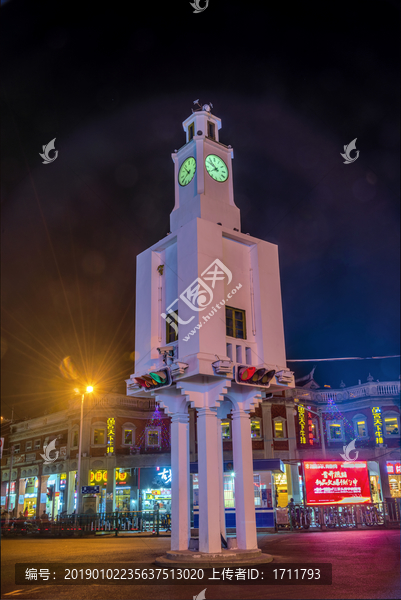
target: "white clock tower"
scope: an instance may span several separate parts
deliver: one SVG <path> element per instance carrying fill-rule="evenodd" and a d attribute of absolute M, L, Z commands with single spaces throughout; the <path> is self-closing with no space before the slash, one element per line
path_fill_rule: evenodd
<path fill-rule="evenodd" d="M 269 392 L 294 386 L 293 376 L 286 365 L 277 246 L 240 232 L 240 212 L 234 203 L 232 169 L 233 149 L 220 142 L 221 120 L 211 113 L 211 105 L 201 105 L 183 123 L 186 138 L 183 146 L 172 154 L 175 170 L 175 204 L 170 216 L 171 233 L 137 257 L 135 371 L 127 382 L 127 394 L 144 397 L 152 395 L 171 418 L 172 516 L 171 550 L 187 553 L 190 534 L 189 493 L 189 406 L 197 410 L 199 505 L 199 551 L 208 554 L 221 552 L 221 533 L 225 533 L 223 489 L 223 462 L 221 420 L 231 413 L 232 421 L 233 456 L 235 474 L 236 524 L 238 549 L 258 552 L 255 519 L 250 414 Z"/>

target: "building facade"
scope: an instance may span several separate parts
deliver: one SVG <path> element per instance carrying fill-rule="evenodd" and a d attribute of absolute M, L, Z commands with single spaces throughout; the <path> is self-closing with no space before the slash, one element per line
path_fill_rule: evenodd
<path fill-rule="evenodd" d="M 113 393 L 100 396 L 93 395 L 85 397 L 82 437 L 81 486 L 99 485 L 99 493 L 83 495 L 83 512 L 105 512 L 153 509 L 156 497 L 168 513 L 171 508 L 171 484 L 166 475 L 170 468 L 169 418 L 157 411 L 153 399 L 135 399 Z M 16 517 L 27 509 L 29 516 L 41 516 L 44 511 L 51 517 L 55 518 L 62 513 L 72 514 L 77 508 L 77 475 L 81 396 L 70 399 L 68 409 L 36 418 L 13 423 L 7 427 L 1 470 L 1 507 L 7 509 L 10 488 L 9 508 Z"/>
<path fill-rule="evenodd" d="M 261 529 L 274 527 L 275 508 L 287 506 L 291 498 L 301 503 L 306 501 L 303 465 L 305 461 L 340 461 L 344 446 L 354 439 L 356 443 L 350 457 L 367 461 L 372 502 L 401 498 L 400 420 L 400 381 L 377 382 L 370 378 L 367 382 L 337 389 L 320 388 L 314 380 L 266 399 L 250 415 L 253 464 L 253 491 L 257 528 Z M 99 485 L 100 493 L 84 496 L 84 512 L 122 512 L 138 510 L 153 510 L 156 502 L 162 512 L 171 513 L 171 471 L 170 420 L 162 411 L 158 411 L 153 399 L 137 399 L 115 394 L 87 400 L 84 420 L 81 477 L 82 485 Z M 18 514 L 27 508 L 30 516 L 39 516 L 44 512 L 55 517 L 63 512 L 72 513 L 77 506 L 76 482 L 79 429 L 79 399 L 73 398 L 67 410 L 15 423 L 7 427 L 1 469 L 1 507 L 7 508 L 8 487 L 10 479 L 10 444 L 14 446 L 11 480 L 10 506 Z M 236 479 L 232 448 L 232 417 L 229 413 L 221 422 L 225 521 L 228 528 L 235 527 Z M 194 528 L 199 524 L 198 436 L 196 409 L 189 409 L 190 443 L 191 523 Z M 302 432 L 299 423 L 299 405 L 322 415 L 311 413 L 312 444 Z M 45 449 L 52 440 L 56 440 L 56 448 L 49 457 L 58 456 L 51 464 L 44 464 Z M 377 414 L 381 415 L 381 436 L 378 435 Z M 50 498 L 48 492 L 52 486 L 54 496 Z M 323 425 L 324 449 L 322 442 L 321 425 Z"/>

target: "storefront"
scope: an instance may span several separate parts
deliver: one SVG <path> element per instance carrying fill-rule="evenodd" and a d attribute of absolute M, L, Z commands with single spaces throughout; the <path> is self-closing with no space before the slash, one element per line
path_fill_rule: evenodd
<path fill-rule="evenodd" d="M 102 513 L 106 512 L 106 504 L 108 472 L 108 470 L 89 470 L 89 480 L 88 485 L 95 486 L 99 486 L 100 491 L 99 494 L 99 499 L 97 503 L 97 510 L 94 512 L 98 512 Z"/>
<path fill-rule="evenodd" d="M 253 472 L 253 491 L 255 508 L 256 524 L 257 528 L 270 528 L 274 527 L 273 489 L 274 488 L 273 477 L 273 471 L 284 470 L 284 466 L 280 460 L 268 461 L 270 460 L 254 460 L 254 467 L 262 467 L 258 470 Z M 235 494 L 236 478 L 232 462 L 224 462 L 224 468 L 223 491 L 224 496 L 225 516 L 226 528 L 235 528 L 236 524 L 236 517 L 235 513 L 236 503 Z M 191 464 L 192 480 L 193 525 L 196 529 L 199 525 L 199 486 L 198 473 L 194 472 L 198 465 L 195 463 Z"/>
<path fill-rule="evenodd" d="M 401 498 L 401 463 L 394 461 L 387 461 L 386 466 L 387 474 L 388 474 L 390 494 L 392 498 Z"/>
<path fill-rule="evenodd" d="M 25 490 L 23 512 L 25 516 L 25 510 L 29 510 L 28 511 L 27 517 L 35 517 L 36 515 L 37 495 L 38 481 L 37 477 L 33 477 L 25 479 Z"/>
<path fill-rule="evenodd" d="M 8 495 L 9 489 L 9 484 L 7 481 L 4 501 L 4 505 L 6 509 L 6 510 L 10 510 L 15 512 L 16 514 L 16 508 L 15 510 L 17 498 L 16 495 L 16 481 L 12 481 L 11 484 L 11 489 L 10 496 Z M 8 505 L 8 501 L 9 503 L 9 508 Z"/>
<path fill-rule="evenodd" d="M 153 511 L 158 508 L 161 513 L 166 513 L 171 514 L 171 467 L 153 467 L 151 468 L 143 468 L 139 469 L 139 480 L 138 484 L 140 496 L 140 502 L 141 510 L 146 511 Z"/>
<path fill-rule="evenodd" d="M 115 470 L 115 511 L 124 512 L 137 510 L 137 505 L 135 479 L 135 475 L 136 469 L 132 468 L 119 468 Z"/>

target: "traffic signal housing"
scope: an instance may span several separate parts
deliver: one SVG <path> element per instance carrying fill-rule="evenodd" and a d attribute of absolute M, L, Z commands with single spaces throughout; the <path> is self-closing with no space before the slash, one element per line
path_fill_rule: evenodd
<path fill-rule="evenodd" d="M 47 497 L 50 502 L 53 498 L 54 488 L 53 486 L 49 486 L 48 488 L 47 486 Z"/>
<path fill-rule="evenodd" d="M 151 391 L 156 390 L 162 388 L 171 386 L 172 382 L 171 372 L 169 366 L 161 369 L 150 372 L 148 374 L 133 378 L 145 391 Z"/>
<path fill-rule="evenodd" d="M 274 376 L 276 372 L 275 370 L 268 370 L 264 368 L 260 368 L 248 366 L 240 365 L 236 367 L 236 374 L 235 381 L 240 384 L 253 385 L 259 387 L 269 387 L 270 383 Z"/>

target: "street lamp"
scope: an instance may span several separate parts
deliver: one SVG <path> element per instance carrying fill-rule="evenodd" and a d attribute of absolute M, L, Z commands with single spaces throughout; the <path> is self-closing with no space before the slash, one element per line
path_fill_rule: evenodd
<path fill-rule="evenodd" d="M 322 412 L 320 408 L 316 411 L 315 411 L 307 407 L 307 411 L 318 416 L 319 420 L 319 424 L 321 440 L 322 442 L 322 454 L 324 459 L 326 459 L 326 450 L 324 433 L 323 426 Z M 300 401 L 298 400 L 297 404 Z M 295 398 L 294 401 L 295 403 Z"/>
<path fill-rule="evenodd" d="M 81 397 L 81 403 L 80 426 L 79 444 L 78 455 L 77 482 L 77 505 L 75 515 L 75 531 L 77 528 L 78 515 L 81 509 L 81 504 L 82 496 L 80 492 L 80 480 L 81 462 L 82 442 L 83 420 L 83 408 L 85 395 L 85 391 Z M 90 393 L 94 391 L 92 386 L 87 386 L 86 393 Z"/>

